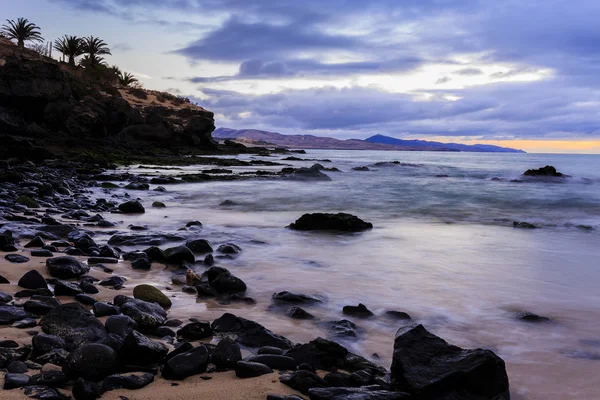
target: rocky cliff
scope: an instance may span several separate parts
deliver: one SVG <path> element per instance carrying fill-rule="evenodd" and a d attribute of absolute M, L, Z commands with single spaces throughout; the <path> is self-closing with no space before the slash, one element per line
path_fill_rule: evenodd
<path fill-rule="evenodd" d="M 33 51 L 21 49 L 1 39 L 0 47 L 0 158 L 20 157 L 32 160 L 68 154 L 111 152 L 150 154 L 183 151 L 209 151 L 216 148 L 210 133 L 215 129 L 213 113 L 170 94 L 137 89 L 117 88 L 111 83 L 101 82 L 88 76 L 82 68 L 74 68 L 39 55 Z"/>

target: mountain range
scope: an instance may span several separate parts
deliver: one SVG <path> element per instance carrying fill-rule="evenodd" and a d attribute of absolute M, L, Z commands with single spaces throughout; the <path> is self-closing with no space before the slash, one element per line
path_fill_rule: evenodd
<path fill-rule="evenodd" d="M 222 140 L 229 139 L 248 145 L 272 145 L 289 148 L 310 149 L 368 150 L 393 150 L 416 151 L 439 151 L 462 152 L 491 152 L 514 153 L 526 153 L 521 150 L 491 145 L 479 144 L 468 145 L 453 143 L 445 143 L 421 140 L 404 140 L 382 135 L 374 135 L 364 140 L 356 139 L 341 140 L 329 137 L 323 137 L 311 135 L 285 135 L 278 133 L 252 129 L 238 130 L 226 128 L 218 128 L 212 134 L 213 138 Z"/>

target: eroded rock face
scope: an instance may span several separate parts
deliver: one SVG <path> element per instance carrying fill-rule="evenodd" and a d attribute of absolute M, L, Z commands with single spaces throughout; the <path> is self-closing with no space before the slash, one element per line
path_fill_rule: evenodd
<path fill-rule="evenodd" d="M 96 82 L 92 84 L 81 68 L 71 68 L 53 61 L 27 56 L 27 53 L 11 51 L 11 45 L 3 42 L 1 46 L 4 53 L 11 54 L 3 58 L 3 62 L 0 66 L 0 74 L 3 78 L 0 84 L 0 132 L 10 139 L 4 140 L 0 155 L 20 156 L 35 160 L 53 156 L 46 148 L 46 143 L 64 144 L 56 147 L 69 151 L 69 146 L 85 147 L 87 137 L 108 144 L 117 139 L 122 143 L 132 144 L 131 148 L 140 149 L 140 145 L 154 146 L 159 145 L 165 149 L 188 147 L 209 149 L 215 147 L 211 134 L 215 128 L 213 113 L 188 103 L 177 104 L 169 101 L 159 104 L 155 102 L 133 102 L 127 91 Z M 11 135 L 24 136 L 30 140 L 12 139 Z"/>
<path fill-rule="evenodd" d="M 453 394 L 461 398 L 475 398 L 501 400 L 510 400 L 509 389 L 509 384 L 504 361 L 491 351 L 482 349 L 466 350 L 449 344 L 444 340 L 430 333 L 420 324 L 399 329 L 396 335 L 391 373 L 392 381 L 395 388 L 425 399 L 444 398 L 452 398 Z"/>

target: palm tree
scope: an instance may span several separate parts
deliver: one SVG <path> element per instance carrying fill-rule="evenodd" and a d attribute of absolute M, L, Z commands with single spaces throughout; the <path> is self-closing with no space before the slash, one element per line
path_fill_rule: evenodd
<path fill-rule="evenodd" d="M 118 74 L 119 84 L 126 87 L 127 87 L 135 84 L 139 82 L 138 79 L 134 77 L 135 76 L 130 73 L 126 72 L 121 72 Z"/>
<path fill-rule="evenodd" d="M 114 72 L 114 73 L 116 76 L 120 76 L 122 73 L 121 68 L 116 65 L 114 65 L 109 68 Z"/>
<path fill-rule="evenodd" d="M 108 46 L 104 41 L 96 37 L 91 36 L 89 37 L 83 38 L 83 53 L 87 54 L 89 65 L 93 66 L 99 64 L 103 62 L 103 58 L 98 56 L 105 55 L 112 55 Z"/>
<path fill-rule="evenodd" d="M 88 67 L 97 67 L 99 66 L 108 67 L 108 65 L 105 61 L 103 57 L 97 57 L 99 56 L 91 57 L 87 54 L 79 60 L 79 65 L 87 68 Z"/>
<path fill-rule="evenodd" d="M 43 42 L 44 40 L 41 34 L 40 29 L 38 26 L 24 18 L 18 18 L 16 22 L 13 20 L 6 20 L 8 24 L 2 26 L 2 33 L 9 39 L 17 41 L 17 45 L 23 48 L 25 41 L 34 41 Z"/>
<path fill-rule="evenodd" d="M 65 35 L 63 38 L 55 40 L 54 45 L 54 49 L 60 52 L 65 56 L 68 57 L 68 62 L 70 66 L 75 66 L 75 58 L 83 54 L 83 44 L 82 39 L 75 36 L 71 36 Z"/>

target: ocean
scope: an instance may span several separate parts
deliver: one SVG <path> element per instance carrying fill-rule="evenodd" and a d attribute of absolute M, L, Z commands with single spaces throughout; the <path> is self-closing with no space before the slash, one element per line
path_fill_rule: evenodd
<path fill-rule="evenodd" d="M 233 311 L 299 343 L 319 336 L 330 337 L 325 322 L 347 318 L 357 324 L 358 338 L 336 338 L 350 349 L 390 367 L 395 331 L 405 323 L 383 318 L 385 310 L 404 311 L 429 330 L 452 343 L 467 348 L 481 347 L 492 349 L 506 361 L 513 399 L 600 399 L 600 155 L 581 155 L 309 150 L 301 158 L 332 161 L 320 162 L 323 166 L 340 168 L 341 172 L 326 172 L 332 181 L 243 180 L 169 185 L 166 192 L 148 192 L 152 199 L 166 203 L 167 209 L 155 209 L 146 204 L 146 214 L 109 216 L 124 231 L 129 224 L 146 225 L 153 230 L 175 233 L 190 220 L 200 220 L 204 226 L 195 237 L 207 239 L 215 246 L 231 241 L 243 249 L 236 258 L 217 258 L 217 264 L 227 268 L 247 283 L 249 296 L 256 300 L 256 305 L 222 305 L 180 293 L 174 299 L 178 317 L 200 316 L 210 320 Z M 355 235 L 291 231 L 285 227 L 304 214 L 312 212 L 347 212 L 373 223 L 375 229 Z M 306 307 L 318 320 L 294 321 L 272 307 L 271 294 L 284 290 L 320 295 L 327 300 L 321 305 Z M 173 271 L 156 269 L 149 272 L 131 270 L 130 283 L 152 283 L 160 288 L 168 288 Z M 571 177 L 546 180 L 522 180 L 524 170 L 551 165 Z M 149 170 L 133 167 L 123 168 L 134 174 L 177 174 L 215 168 L 211 166 L 187 166 L 177 170 L 158 167 Z M 364 321 L 343 316 L 342 306 L 364 303 L 377 317 Z M 288 155 L 265 157 L 243 155 L 238 158 L 276 161 L 297 167 L 310 166 L 317 161 L 279 161 Z M 528 323 L 515 318 L 518 311 L 528 311 L 550 318 L 548 323 Z M 513 220 L 535 224 L 539 229 L 513 229 Z M 254 170 L 258 167 L 233 167 L 237 171 Z M 354 171 L 358 166 L 368 166 L 369 171 Z M 261 170 L 279 170 L 283 167 L 260 167 Z"/>

